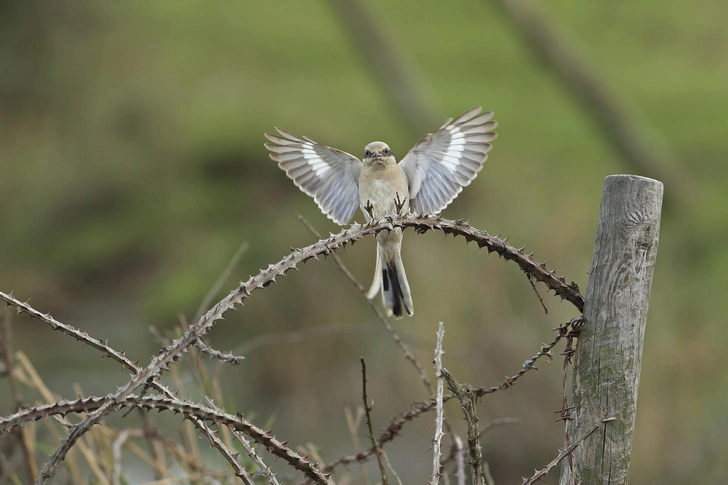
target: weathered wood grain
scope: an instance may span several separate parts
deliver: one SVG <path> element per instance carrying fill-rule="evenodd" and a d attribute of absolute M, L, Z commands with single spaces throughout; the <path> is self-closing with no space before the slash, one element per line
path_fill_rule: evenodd
<path fill-rule="evenodd" d="M 561 485 L 587 484 L 592 485 L 626 485 L 630 460 L 637 401 L 643 343 L 653 271 L 658 247 L 661 208 L 663 197 L 663 184 L 656 180 L 630 175 L 615 175 L 605 178 L 592 265 L 586 296 L 584 315 L 585 322 L 578 342 L 570 404 L 574 407 L 571 421 L 567 421 L 568 441 L 576 440 L 602 421 L 602 430 L 590 437 L 567 459 L 562 462 Z"/>

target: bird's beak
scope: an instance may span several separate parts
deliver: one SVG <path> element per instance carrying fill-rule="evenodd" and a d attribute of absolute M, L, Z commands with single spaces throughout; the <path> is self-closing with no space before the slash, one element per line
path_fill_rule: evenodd
<path fill-rule="evenodd" d="M 382 159 L 383 157 L 382 153 L 378 152 L 375 151 L 372 155 L 371 158 L 374 159 Z"/>

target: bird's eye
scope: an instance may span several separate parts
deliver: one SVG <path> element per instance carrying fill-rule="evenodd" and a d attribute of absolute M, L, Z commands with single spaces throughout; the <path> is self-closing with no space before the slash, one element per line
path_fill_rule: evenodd
<path fill-rule="evenodd" d="M 367 149 L 365 151 L 365 157 L 367 158 L 371 157 L 371 151 Z"/>
<path fill-rule="evenodd" d="M 389 148 L 385 148 L 383 151 L 383 154 L 386 156 L 390 156 L 392 154 L 390 149 Z"/>

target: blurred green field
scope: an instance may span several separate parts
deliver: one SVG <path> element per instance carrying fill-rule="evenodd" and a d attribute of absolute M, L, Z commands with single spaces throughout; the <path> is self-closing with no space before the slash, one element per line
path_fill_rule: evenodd
<path fill-rule="evenodd" d="M 220 296 L 253 273 L 314 239 L 293 215 L 298 211 L 323 232 L 338 230 L 266 155 L 263 134 L 277 126 L 358 155 L 369 140 L 385 140 L 400 157 L 421 137 L 398 118 L 326 2 L 197 2 L 160 0 L 153 2 L 0 2 L 0 288 L 100 338 L 144 363 L 159 347 L 147 327 L 173 331 L 180 313 L 190 317 L 243 240 L 251 246 Z M 632 483 L 720 483 L 728 477 L 728 377 L 721 359 L 728 343 L 725 275 L 728 271 L 728 49 L 728 4 L 712 0 L 579 3 L 558 0 L 542 5 L 613 89 L 656 133 L 655 142 L 676 156 L 692 182 L 688 198 L 665 210 L 647 330 L 631 474 Z M 371 4 L 381 28 L 391 32 L 425 89 L 430 103 L 443 120 L 478 104 L 495 111 L 500 136 L 480 177 L 443 213 L 524 246 L 585 290 L 604 176 L 631 171 L 589 117 L 530 51 L 489 2 L 376 1 Z M 229 351 L 263 335 L 325 328 L 323 336 L 250 348 L 241 367 L 225 370 L 226 394 L 235 409 L 275 420 L 276 436 L 296 444 L 315 443 L 326 460 L 353 451 L 342 409 L 360 404 L 359 355 L 367 358 L 375 430 L 426 394 L 418 378 L 357 292 L 329 260 L 307 264 L 230 315 L 211 333 L 210 343 Z M 558 324 L 576 315 L 574 309 L 549 295 L 547 316 L 517 267 L 439 234 L 406 233 L 403 253 L 417 310 L 414 318 L 393 323 L 429 368 L 438 321 L 446 322 L 445 364 L 460 381 L 489 386 L 516 372 Z M 481 422 L 510 416 L 522 419 L 521 426 L 498 429 L 483 440 L 484 454 L 497 483 L 513 483 L 551 460 L 564 435 L 552 412 L 560 407 L 560 362 L 525 377 L 515 388 L 482 400 Z M 71 397 L 73 382 L 82 382 L 85 391 L 105 395 L 127 377 L 88 348 L 82 350 L 38 323 L 20 316 L 15 319 L 15 347 L 27 353 L 56 392 Z M 387 451 L 406 484 L 427 479 L 432 420 L 428 417 L 413 424 Z M 374 241 L 366 240 L 340 253 L 355 274 L 368 285 L 374 260 Z M 458 408 L 447 408 L 454 426 L 462 426 Z"/>

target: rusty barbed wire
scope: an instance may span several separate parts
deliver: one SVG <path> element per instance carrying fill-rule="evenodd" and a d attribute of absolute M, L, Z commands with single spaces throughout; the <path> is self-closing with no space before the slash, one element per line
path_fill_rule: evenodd
<path fill-rule="evenodd" d="M 576 338 L 582 321 L 581 317 L 577 317 L 552 329 L 558 333 L 549 344 L 542 344 L 538 352 L 532 357 L 524 362 L 522 369 L 512 376 L 507 377 L 496 386 L 474 388 L 473 393 L 479 398 L 492 393 L 511 388 L 522 376 L 531 371 L 539 369 L 534 365 L 536 361 L 545 356 L 551 359 L 555 358 L 550 351 L 563 338 Z M 437 403 L 435 398 L 425 401 L 416 401 L 412 403 L 412 409 L 408 412 L 392 418 L 390 423 L 380 436 L 378 441 L 380 446 L 394 439 L 408 422 L 412 421 L 421 415 L 434 409 Z M 324 467 L 324 472 L 332 472 L 337 466 L 366 461 L 373 455 L 375 449 L 369 448 L 358 453 L 349 455 L 345 455 L 331 462 Z M 454 393 L 443 396 L 443 403 L 455 397 Z M 577 330 L 571 327 L 576 324 Z"/>
<path fill-rule="evenodd" d="M 531 478 L 523 478 L 522 485 L 531 485 L 537 481 L 541 480 L 556 466 L 567 456 L 571 456 L 573 452 L 579 445 L 600 428 L 600 424 L 597 424 L 590 430 L 572 444 L 563 450 L 561 450 L 558 456 L 543 468 L 541 470 L 537 470 Z"/>

